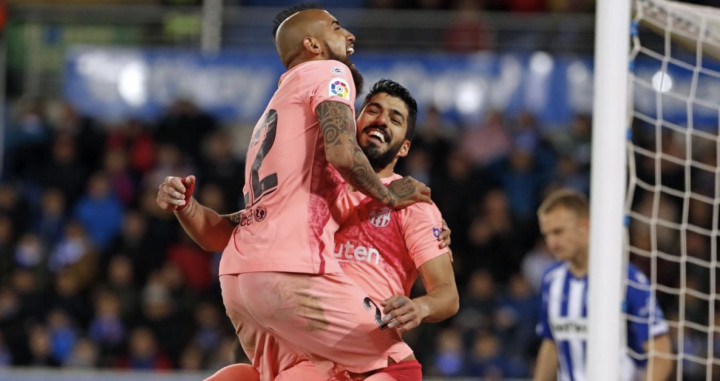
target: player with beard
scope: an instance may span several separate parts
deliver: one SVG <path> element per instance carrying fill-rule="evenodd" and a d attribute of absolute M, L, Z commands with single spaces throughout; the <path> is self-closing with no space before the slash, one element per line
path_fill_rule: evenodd
<path fill-rule="evenodd" d="M 439 322 L 457 313 L 459 299 L 454 277 L 448 239 L 439 246 L 436 239 L 441 238 L 442 220 L 439 210 L 434 204 L 418 203 L 401 210 L 394 210 L 346 186 L 338 200 L 338 218 L 342 221 L 335 237 L 335 256 L 346 274 L 367 292 L 373 302 L 383 308 L 383 323 L 398 335 L 415 328 L 422 322 Z M 390 80 L 381 80 L 375 84 L 363 102 L 357 122 L 357 141 L 383 182 L 388 183 L 400 177 L 393 172 L 398 159 L 408 154 L 415 128 L 417 109 L 416 102 L 404 87 Z M 265 341 L 264 361 L 275 371 L 266 378 L 278 380 L 323 380 L 311 362 L 283 348 L 282 344 L 269 339 Z M 222 369 L 205 381 L 221 381 L 258 379 L 245 376 L 253 373 L 252 366 L 244 364 L 235 364 Z M 405 361 L 387 368 L 374 376 L 378 379 L 383 374 L 395 380 L 404 380 L 413 368 L 419 373 L 420 365 L 415 361 Z M 423 281 L 427 294 L 410 299 L 410 290 L 419 275 Z"/>
<path fill-rule="evenodd" d="M 172 209 L 188 234 L 208 250 L 224 249 L 219 271 L 224 305 L 245 351 L 264 379 L 262 357 L 266 336 L 275 339 L 294 352 L 310 359 L 325 378 L 367 375 L 391 364 L 414 359 L 412 352 L 393 330 L 385 330 L 374 309 L 369 308 L 367 294 L 343 273 L 333 254 L 333 234 L 337 229 L 330 212 L 345 182 L 390 208 L 401 208 L 420 201 L 430 202 L 428 188 L 411 178 L 401 178 L 387 185 L 380 180 L 357 143 L 355 135 L 354 104 L 356 89 L 353 77 L 361 78 L 347 56 L 353 52 L 355 39 L 328 11 L 315 7 L 302 6 L 282 13 L 276 19 L 274 34 L 279 57 L 288 70 L 281 76 L 278 88 L 253 132 L 247 155 L 245 191 L 246 210 L 225 217 L 204 207 L 191 197 L 196 178 L 168 177 L 159 187 L 157 202 L 163 209 Z"/>

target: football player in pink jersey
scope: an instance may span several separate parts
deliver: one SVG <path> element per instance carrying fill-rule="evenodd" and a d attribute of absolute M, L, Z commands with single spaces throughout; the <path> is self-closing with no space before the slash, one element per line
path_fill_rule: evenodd
<path fill-rule="evenodd" d="M 437 244 L 443 227 L 440 212 L 434 204 L 419 203 L 401 210 L 391 210 L 362 194 L 346 189 L 338 200 L 340 227 L 335 236 L 335 255 L 346 274 L 365 290 L 373 302 L 383 307 L 383 322 L 400 334 L 415 328 L 422 322 L 437 322 L 454 315 L 458 309 L 458 294 L 454 278 L 450 249 L 444 244 Z M 374 85 L 364 100 L 357 122 L 357 139 L 372 166 L 385 183 L 399 177 L 393 172 L 398 159 L 407 155 L 414 132 L 417 112 L 416 102 L 404 87 L 390 80 L 381 80 Z M 265 360 L 276 359 L 273 377 L 278 380 L 323 380 L 322 376 L 315 370 L 310 361 L 302 359 L 268 339 L 265 343 Z M 250 365 L 237 364 L 222 369 L 206 381 L 218 381 L 253 378 L 243 375 L 255 372 Z M 419 363 L 403 362 L 380 371 L 393 379 L 401 379 L 411 364 L 419 370 Z M 410 289 L 420 273 L 427 294 L 409 299 Z M 396 367 L 402 367 L 404 371 L 396 374 Z"/>
<path fill-rule="evenodd" d="M 325 378 L 369 375 L 391 364 L 414 360 L 413 353 L 394 331 L 382 329 L 384 325 L 370 305 L 372 301 L 362 289 L 343 273 L 333 253 L 333 234 L 337 228 L 331 211 L 344 188 L 344 180 L 355 189 L 394 209 L 429 201 L 429 188 L 409 177 L 398 179 L 386 185 L 381 181 L 358 145 L 355 136 L 354 101 L 360 77 L 348 57 L 354 50 L 354 38 L 327 10 L 302 6 L 277 15 L 274 35 L 280 59 L 288 69 L 281 77 L 278 88 L 255 127 L 247 154 L 245 190 L 246 210 L 225 217 L 199 204 L 191 196 L 196 178 L 168 177 L 159 187 L 157 202 L 161 208 L 172 209 L 189 235 L 208 250 L 224 249 L 219 271 L 224 305 L 244 349 L 264 380 L 264 339 L 269 336 L 295 353 L 310 359 Z"/>

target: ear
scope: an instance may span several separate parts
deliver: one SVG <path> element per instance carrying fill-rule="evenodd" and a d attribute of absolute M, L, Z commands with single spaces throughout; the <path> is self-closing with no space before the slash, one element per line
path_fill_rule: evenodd
<path fill-rule="evenodd" d="M 302 42 L 305 50 L 313 54 L 321 54 L 323 51 L 319 40 L 313 37 L 305 37 Z"/>
<path fill-rule="evenodd" d="M 412 143 L 408 140 L 405 140 L 402 145 L 397 155 L 399 157 L 405 157 L 408 155 L 411 144 Z"/>

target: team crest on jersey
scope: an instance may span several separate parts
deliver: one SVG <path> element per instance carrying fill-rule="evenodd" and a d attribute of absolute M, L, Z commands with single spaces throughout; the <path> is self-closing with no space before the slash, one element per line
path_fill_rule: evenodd
<path fill-rule="evenodd" d="M 437 227 L 433 227 L 432 230 L 433 235 L 435 238 L 439 238 L 442 231 L 441 229 Z"/>
<path fill-rule="evenodd" d="M 266 218 L 267 214 L 267 210 L 262 206 L 258 206 L 254 211 L 254 217 L 257 222 L 261 222 L 262 221 Z"/>
<path fill-rule="evenodd" d="M 370 213 L 370 217 L 369 222 L 374 226 L 379 228 L 386 227 L 390 223 L 392 210 L 386 207 L 380 207 L 375 209 Z"/>
<path fill-rule="evenodd" d="M 336 66 L 332 68 L 331 71 L 333 74 L 340 75 L 344 74 L 344 70 L 340 67 L 338 66 Z"/>
<path fill-rule="evenodd" d="M 329 96 L 335 96 L 346 99 L 349 99 L 350 95 L 350 89 L 348 83 L 344 79 L 340 78 L 335 78 L 330 81 L 329 86 Z"/>

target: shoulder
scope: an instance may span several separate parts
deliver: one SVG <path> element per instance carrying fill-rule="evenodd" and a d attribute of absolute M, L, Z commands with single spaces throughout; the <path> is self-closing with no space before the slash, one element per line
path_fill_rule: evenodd
<path fill-rule="evenodd" d="M 439 209 L 435 203 L 418 202 L 398 211 L 402 215 L 406 216 L 406 218 L 430 218 L 434 220 L 439 220 L 443 218 Z"/>
<path fill-rule="evenodd" d="M 645 285 L 649 284 L 649 281 L 646 275 L 640 270 L 631 263 L 629 263 L 628 266 L 628 279 L 632 282 L 641 284 Z"/>
<path fill-rule="evenodd" d="M 396 210 L 397 213 L 404 218 L 409 218 L 411 223 L 414 218 L 428 218 L 437 221 L 442 220 L 442 215 L 438 207 L 434 202 L 430 203 L 424 202 L 417 202 L 402 209 Z M 383 179 L 383 183 L 387 186 L 392 182 L 404 178 L 401 175 L 394 173 L 391 177 Z"/>
<path fill-rule="evenodd" d="M 544 285 L 548 284 L 557 277 L 566 271 L 566 266 L 565 262 L 558 261 L 560 262 L 555 262 L 545 268 L 542 277 L 542 284 Z"/>

